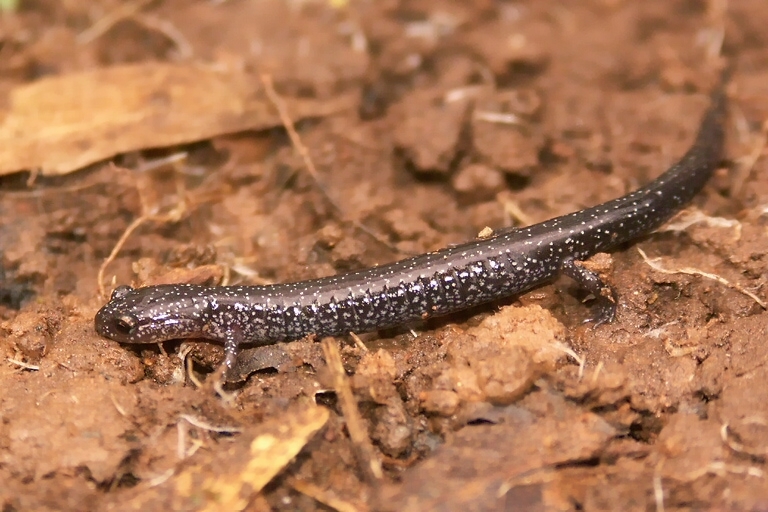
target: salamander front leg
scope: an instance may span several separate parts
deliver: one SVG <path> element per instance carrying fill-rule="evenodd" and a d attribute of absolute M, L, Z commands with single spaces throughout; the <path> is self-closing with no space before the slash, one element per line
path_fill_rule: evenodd
<path fill-rule="evenodd" d="M 237 357 L 239 351 L 240 339 L 239 333 L 232 331 L 227 331 L 227 337 L 224 344 L 225 356 L 222 366 L 226 369 L 225 374 L 234 367 Z"/>
<path fill-rule="evenodd" d="M 223 361 L 212 375 L 213 387 L 217 394 L 219 394 L 225 402 L 232 404 L 237 393 L 229 393 L 225 391 L 223 387 L 227 380 L 227 376 L 235 365 L 242 336 L 238 329 L 228 329 L 225 334 L 224 345 L 225 356 Z"/>
<path fill-rule="evenodd" d="M 617 298 L 615 292 L 612 287 L 603 281 L 598 274 L 586 268 L 579 262 L 569 259 L 564 261 L 562 269 L 563 273 L 575 281 L 583 288 L 589 291 L 595 296 L 597 313 L 592 317 L 585 321 L 594 321 L 596 326 L 614 321 L 617 305 Z"/>

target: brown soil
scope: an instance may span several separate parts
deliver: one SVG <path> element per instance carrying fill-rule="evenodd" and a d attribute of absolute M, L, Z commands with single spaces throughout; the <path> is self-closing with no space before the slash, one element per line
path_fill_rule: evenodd
<path fill-rule="evenodd" d="M 768 180 L 764 147 L 768 114 L 768 6 L 763 0 L 730 2 L 685 0 L 556 2 L 432 1 L 163 1 L 147 2 L 22 0 L 17 12 L 0 15 L 0 130 L 4 130 L 0 210 L 0 317 L 0 510 L 24 510 L 767 510 L 768 499 L 768 312 L 758 303 L 768 295 Z M 616 322 L 596 328 L 581 322 L 590 314 L 576 285 L 563 278 L 502 304 L 403 329 L 338 340 L 344 372 L 333 365 L 333 345 L 310 340 L 246 350 L 241 357 L 230 403 L 211 390 L 211 372 L 221 357 L 221 346 L 197 341 L 130 347 L 101 338 L 93 330 L 93 315 L 106 299 L 99 294 L 98 270 L 116 246 L 120 249 L 104 271 L 105 286 L 166 282 L 269 283 L 316 277 L 376 265 L 472 238 L 483 229 L 536 222 L 612 199 L 650 180 L 674 162 L 690 143 L 717 76 L 719 37 L 725 33 L 722 53 L 733 65 L 727 158 L 716 176 L 680 218 L 601 262 L 620 299 Z M 313 177 L 287 136 L 261 74 L 269 74 L 317 171 Z M 75 110 L 106 91 L 131 92 L 153 89 L 139 104 L 103 99 L 110 107 Z M 191 92 L 212 69 L 247 77 L 235 92 L 226 81 Z M 37 90 L 30 113 L 19 114 L 22 94 L 32 81 L 50 85 Z M 692 272 L 663 273 L 645 262 L 637 248 L 665 269 L 699 269 L 732 285 Z M 78 76 L 78 105 L 57 85 Z M 100 70 L 109 67 L 129 70 L 110 84 Z M 120 237 L 139 217 L 144 219 L 120 246 Z"/>

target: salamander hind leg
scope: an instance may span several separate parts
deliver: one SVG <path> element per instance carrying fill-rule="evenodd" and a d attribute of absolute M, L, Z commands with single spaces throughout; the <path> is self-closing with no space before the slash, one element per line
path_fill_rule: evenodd
<path fill-rule="evenodd" d="M 594 295 L 596 302 L 596 311 L 593 317 L 586 320 L 595 322 L 595 326 L 612 322 L 615 317 L 617 305 L 617 299 L 616 294 L 612 287 L 603 281 L 597 273 L 585 267 L 580 263 L 571 259 L 563 261 L 562 272 L 575 281 L 582 287 Z"/>

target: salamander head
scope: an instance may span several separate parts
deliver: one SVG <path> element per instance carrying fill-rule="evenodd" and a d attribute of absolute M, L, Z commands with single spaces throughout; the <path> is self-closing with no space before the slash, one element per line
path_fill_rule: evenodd
<path fill-rule="evenodd" d="M 191 285 L 161 285 L 135 289 L 129 286 L 121 286 L 115 289 L 109 302 L 98 311 L 95 318 L 95 329 L 101 335 L 116 341 L 126 343 L 158 343 L 166 340 L 199 337 L 205 337 L 204 330 L 209 314 L 208 300 L 206 299 L 203 287 Z"/>

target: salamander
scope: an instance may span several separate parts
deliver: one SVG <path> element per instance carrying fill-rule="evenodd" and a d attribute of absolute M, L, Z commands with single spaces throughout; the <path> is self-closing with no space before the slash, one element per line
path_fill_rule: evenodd
<path fill-rule="evenodd" d="M 365 332 L 394 327 L 433 316 L 443 315 L 518 294 L 564 274 L 594 295 L 597 312 L 596 323 L 613 321 L 617 302 L 616 293 L 598 275 L 581 265 L 579 261 L 655 230 L 693 198 L 701 190 L 719 164 L 723 155 L 726 96 L 723 82 L 714 92 L 695 139 L 684 156 L 656 179 L 623 197 L 523 228 L 503 231 L 495 235 L 384 265 L 323 278 L 264 286 L 233 286 L 211 287 L 177 284 L 142 287 L 119 286 L 94 318 L 97 333 L 122 343 L 156 343 L 172 339 L 203 338 L 224 343 L 226 368 L 232 368 L 242 344 L 264 345 L 299 339 L 311 334 L 321 337 Z"/>

